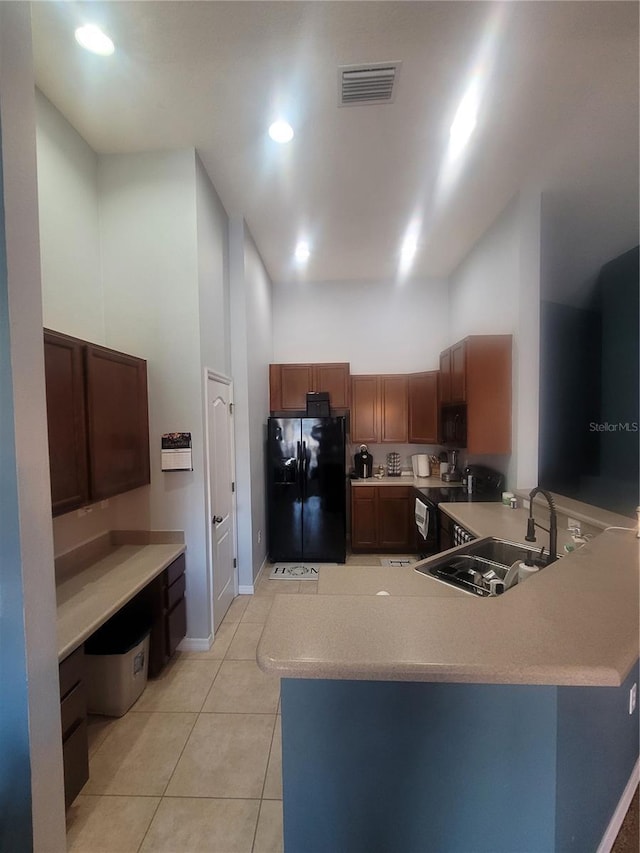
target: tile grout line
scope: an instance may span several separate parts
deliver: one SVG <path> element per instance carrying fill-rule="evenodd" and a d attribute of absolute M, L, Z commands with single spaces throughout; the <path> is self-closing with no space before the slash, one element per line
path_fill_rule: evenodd
<path fill-rule="evenodd" d="M 257 836 L 257 831 L 261 814 L 262 806 L 264 799 L 264 794 L 271 755 L 273 747 L 273 742 L 275 734 L 275 730 L 277 723 L 277 712 L 274 719 L 274 723 L 268 757 L 264 775 L 259 807 L 258 812 L 252 845 L 252 853 L 253 853 Z"/>

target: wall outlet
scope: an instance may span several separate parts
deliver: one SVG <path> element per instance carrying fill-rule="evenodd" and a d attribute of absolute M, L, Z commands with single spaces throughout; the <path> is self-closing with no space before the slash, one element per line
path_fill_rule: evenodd
<path fill-rule="evenodd" d="M 260 544 L 261 544 L 262 538 L 262 531 L 260 530 L 258 530 L 257 535 L 257 543 Z"/>
<path fill-rule="evenodd" d="M 637 683 L 634 683 L 630 690 L 629 697 L 629 715 L 633 714 L 635 710 L 637 702 Z"/>

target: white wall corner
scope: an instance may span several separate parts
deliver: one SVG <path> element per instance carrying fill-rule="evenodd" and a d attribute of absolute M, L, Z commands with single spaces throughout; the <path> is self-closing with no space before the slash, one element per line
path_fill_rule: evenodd
<path fill-rule="evenodd" d="M 17 638 L 11 666 L 27 669 L 21 675 L 27 691 L 29 737 L 28 757 L 22 755 L 15 769 L 16 779 L 25 759 L 30 763 L 31 804 L 21 803 L 21 815 L 13 814 L 10 819 L 31 822 L 33 850 L 65 850 L 66 844 L 56 629 L 56 602 L 50 496 L 42 326 L 42 304 L 36 163 L 36 133 L 35 98 L 29 4 L 0 2 L 0 122 L 2 130 L 2 181 L 4 216 L 4 234 L 1 238 L 6 246 L 6 284 L 11 355 L 9 373 L 13 393 L 8 393 L 9 412 L 13 409 L 17 482 L 7 510 L 17 519 L 21 570 L 23 622 L 21 638 Z"/>
<path fill-rule="evenodd" d="M 517 395 L 517 407 L 514 413 L 515 426 L 516 488 L 528 488 L 538 484 L 540 368 L 540 279 L 541 257 L 541 192 L 534 188 L 526 188 L 518 196 L 517 217 L 519 241 L 518 248 L 518 308 L 515 358 L 517 373 L 514 384 L 514 391 Z"/>

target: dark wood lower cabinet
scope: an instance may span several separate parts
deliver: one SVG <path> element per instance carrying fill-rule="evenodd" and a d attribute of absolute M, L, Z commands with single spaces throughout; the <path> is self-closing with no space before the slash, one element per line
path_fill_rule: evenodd
<path fill-rule="evenodd" d="M 440 510 L 438 513 L 439 527 L 439 550 L 442 551 L 447 550 L 453 546 L 452 523 L 453 525 L 452 519 L 445 513 Z"/>
<path fill-rule="evenodd" d="M 351 542 L 352 550 L 359 550 L 376 549 L 378 537 L 377 516 L 377 489 L 373 487 L 353 487 L 352 491 L 351 530 Z"/>
<path fill-rule="evenodd" d="M 353 486 L 351 492 L 352 500 L 351 525 L 351 546 L 353 551 L 413 552 L 415 545 L 413 510 L 412 486 Z"/>
<path fill-rule="evenodd" d="M 80 647 L 59 664 L 59 674 L 61 710 L 61 730 L 63 746 L 63 760 L 65 805 L 67 809 L 80 792 L 89 777 L 86 686 L 84 679 L 84 648 Z"/>
<path fill-rule="evenodd" d="M 156 677 L 176 650 L 180 642 L 186 636 L 185 558 L 183 553 L 149 585 L 145 592 L 151 611 L 151 628 L 149 658 L 149 677 Z"/>

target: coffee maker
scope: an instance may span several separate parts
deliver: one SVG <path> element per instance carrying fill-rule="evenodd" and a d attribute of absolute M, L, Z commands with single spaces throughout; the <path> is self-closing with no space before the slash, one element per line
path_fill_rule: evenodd
<path fill-rule="evenodd" d="M 373 465 L 373 456 L 369 453 L 367 445 L 363 444 L 360 447 L 359 452 L 354 455 L 354 468 L 357 477 L 363 479 L 372 477 Z"/>
<path fill-rule="evenodd" d="M 462 481 L 462 475 L 457 465 L 458 450 L 449 451 L 451 456 L 448 471 L 442 475 L 442 479 L 444 482 L 455 483 Z"/>

